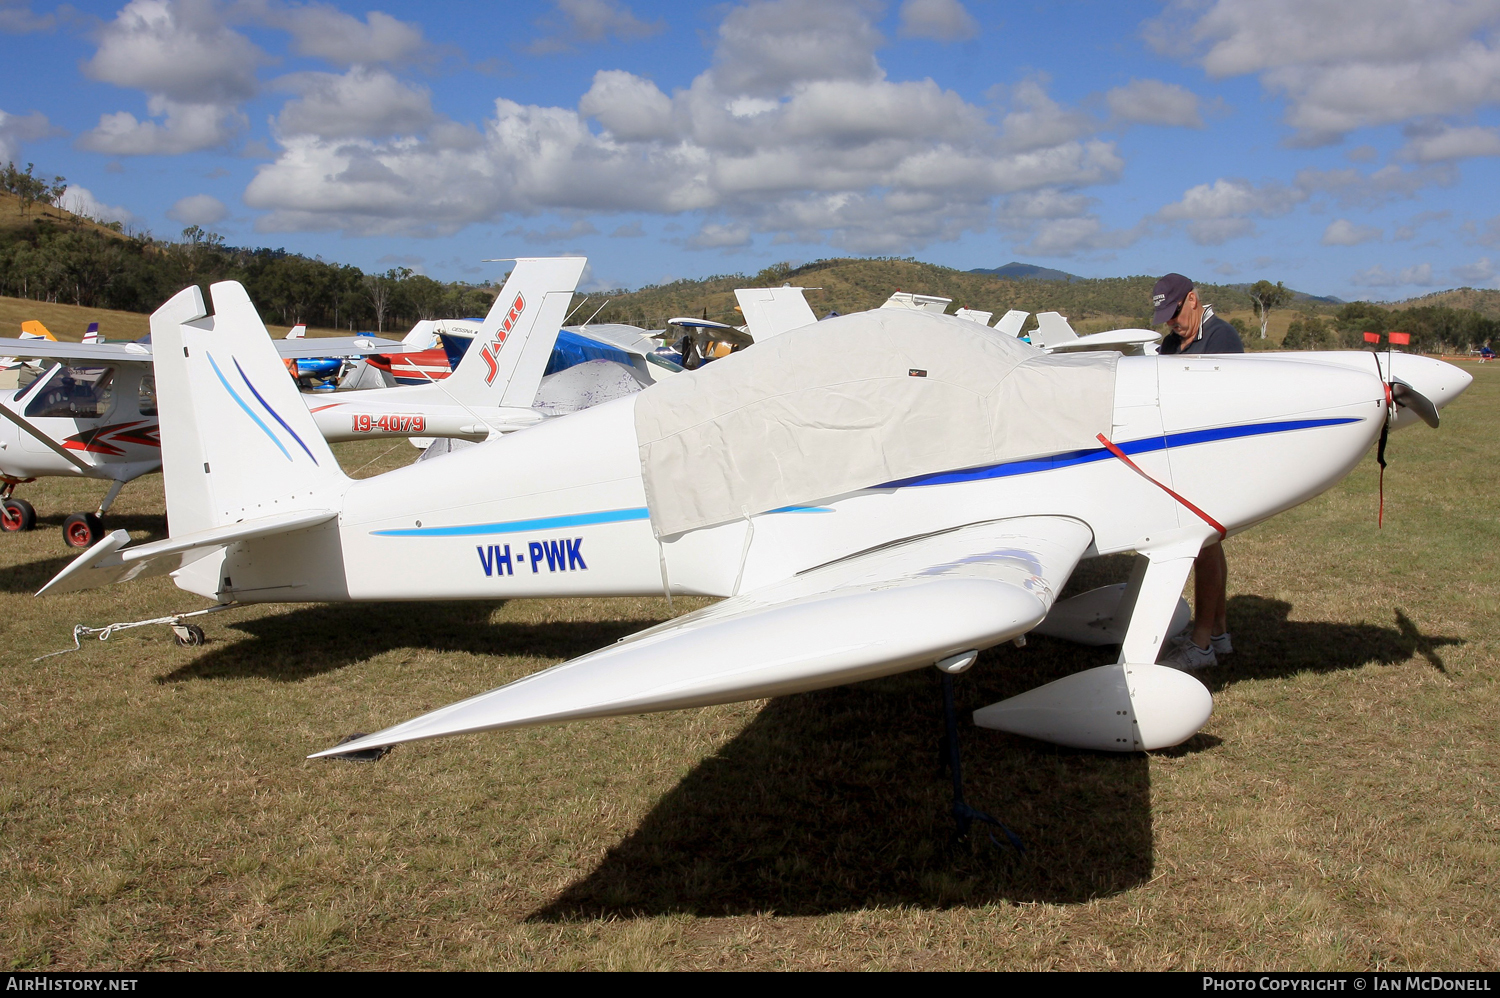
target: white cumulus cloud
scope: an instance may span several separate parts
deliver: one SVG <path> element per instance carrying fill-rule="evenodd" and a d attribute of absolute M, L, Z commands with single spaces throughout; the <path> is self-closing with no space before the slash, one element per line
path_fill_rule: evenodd
<path fill-rule="evenodd" d="M 57 133 L 44 114 L 36 112 L 23 116 L 8 113 L 0 109 L 0 165 L 21 160 L 23 143 L 38 140 Z"/>
<path fill-rule="evenodd" d="M 229 210 L 219 199 L 207 194 L 196 194 L 179 199 L 166 213 L 167 217 L 187 225 L 210 226 L 228 218 Z"/>
<path fill-rule="evenodd" d="M 1382 236 L 1382 230 L 1376 227 L 1360 226 L 1346 219 L 1333 220 L 1326 228 L 1321 239 L 1323 245 L 1353 246 L 1372 241 L 1379 240 Z"/>
<path fill-rule="evenodd" d="M 410 22 L 404 22 L 380 11 L 369 11 L 363 21 L 328 4 L 310 3 L 305 5 L 267 6 L 261 16 L 263 22 L 282 28 L 291 34 L 294 50 L 300 54 L 321 58 L 337 66 L 365 65 L 406 62 L 426 53 L 429 48 L 420 26 Z"/>
<path fill-rule="evenodd" d="M 1399 157 L 1420 162 L 1448 161 L 1479 156 L 1500 156 L 1500 129 L 1485 127 L 1452 127 L 1441 125 L 1435 128 L 1408 128 L 1408 142 L 1396 153 Z"/>
<path fill-rule="evenodd" d="M 1151 79 L 1135 79 L 1125 86 L 1111 89 L 1104 96 L 1112 115 L 1119 121 L 1140 124 L 1200 128 L 1204 126 L 1197 95 L 1181 86 Z"/>
<path fill-rule="evenodd" d="M 583 43 L 600 43 L 609 38 L 625 41 L 648 37 L 665 29 L 661 22 L 644 22 L 626 5 L 618 0 L 552 0 L 556 13 L 537 22 L 547 33 L 528 46 L 529 51 L 538 54 L 568 51 Z"/>
<path fill-rule="evenodd" d="M 1492 0 L 1214 0 L 1205 8 L 1195 4 L 1175 4 L 1152 25 L 1151 33 L 1160 51 L 1180 51 L 1185 37 L 1204 68 L 1215 77 L 1258 74 L 1264 88 L 1287 99 L 1286 121 L 1296 130 L 1295 142 L 1309 146 L 1331 142 L 1358 128 L 1402 122 L 1421 116 L 1462 114 L 1500 99 L 1500 50 L 1495 29 L 1500 28 L 1500 3 Z"/>
<path fill-rule="evenodd" d="M 1119 245 L 1137 235 L 1104 229 L 1076 190 L 1117 179 L 1125 166 L 1114 144 L 1095 136 L 1103 121 L 1050 99 L 1042 80 L 1029 80 L 1009 90 L 997 117 L 928 79 L 891 81 L 874 56 L 882 38 L 871 22 L 879 9 L 858 0 L 752 0 L 725 13 L 709 66 L 685 87 L 668 93 L 640 74 L 601 69 L 575 107 L 525 105 L 501 96 L 477 128 L 438 119 L 423 129 L 365 125 L 356 107 L 407 109 L 417 123 L 431 112 L 425 93 L 368 70 L 297 77 L 313 80 L 278 118 L 276 160 L 261 168 L 243 195 L 263 230 L 338 230 L 353 234 L 443 234 L 476 222 L 544 213 L 700 214 L 687 246 L 732 250 L 765 233 L 774 239 L 821 242 L 856 252 L 899 252 L 998 225 L 1019 241 L 1049 226 L 1039 245 L 1061 251 Z M 1052 208 L 1069 205 L 1075 213 L 995 215 L 1002 200 L 1049 197 Z M 389 97 L 354 100 L 366 90 Z"/>
<path fill-rule="evenodd" d="M 1379 264 L 1355 273 L 1350 279 L 1350 283 L 1357 286 L 1381 288 L 1408 286 L 1428 287 L 1434 285 L 1433 268 L 1429 263 L 1422 263 L 1391 271 Z"/>
<path fill-rule="evenodd" d="M 136 216 L 124 207 L 105 204 L 99 201 L 89 189 L 76 185 L 68 185 L 58 202 L 59 206 L 74 214 L 106 224 L 113 222 L 125 224 L 134 221 Z"/>
<path fill-rule="evenodd" d="M 1489 257 L 1481 257 L 1474 264 L 1454 267 L 1451 272 L 1455 278 L 1469 286 L 1500 286 L 1500 272 Z"/>
<path fill-rule="evenodd" d="M 208 0 L 131 0 L 102 31 L 99 48 L 83 68 L 91 78 L 148 93 L 148 114 L 163 121 L 141 120 L 125 111 L 102 115 L 98 126 L 78 139 L 81 148 L 114 155 L 178 154 L 225 144 L 246 124 L 237 104 L 257 93 L 256 69 L 266 55 L 247 38 L 223 24 L 221 11 Z"/>
<path fill-rule="evenodd" d="M 979 24 L 959 0 L 903 0 L 900 9 L 900 23 L 899 34 L 903 37 L 917 37 L 949 42 L 971 39 L 979 35 Z"/>
<path fill-rule="evenodd" d="M 392 135 L 409 135 L 423 132 L 437 120 L 428 90 L 401 82 L 387 70 L 355 67 L 343 74 L 308 72 L 287 75 L 276 81 L 277 88 L 294 91 L 298 96 L 285 105 L 276 120 L 277 128 L 285 134 L 303 134 L 329 138 L 382 138 Z"/>

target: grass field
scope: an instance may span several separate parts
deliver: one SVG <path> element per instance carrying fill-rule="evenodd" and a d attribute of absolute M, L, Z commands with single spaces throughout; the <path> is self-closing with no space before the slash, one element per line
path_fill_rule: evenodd
<path fill-rule="evenodd" d="M 63 515 L 98 501 L 94 484 L 50 481 L 22 488 L 45 522 L 35 534 L 0 537 L 0 704 L 0 955 L 10 967 L 186 969 L 651 968 L 1500 968 L 1500 532 L 1495 428 L 1500 424 L 1500 366 L 1484 366 L 1436 433 L 1419 426 L 1391 438 L 1384 529 L 1377 531 L 1374 458 L 1328 494 L 1228 542 L 1231 625 L 1239 652 L 1211 677 L 1217 708 L 1205 731 L 1175 750 L 1127 757 L 1068 750 L 968 727 L 962 731 L 970 801 L 1015 827 L 1030 847 L 1023 858 L 986 840 L 950 846 L 946 784 L 937 767 L 938 675 L 931 669 L 851 687 L 754 703 L 405 745 L 375 764 L 303 759 L 349 733 L 374 730 L 592 649 L 668 615 L 664 601 L 648 599 L 244 608 L 207 618 L 208 645 L 178 649 L 164 628 L 140 628 L 37 663 L 34 656 L 69 646 L 72 624 L 129 620 L 204 605 L 162 579 L 37 601 L 29 595 L 68 560 L 57 529 Z M 1041 638 L 991 651 L 956 682 L 964 712 L 1109 657 Z M 111 520 L 141 538 L 162 532 L 160 481 L 154 477 L 127 488 Z M 345 467 L 366 476 L 411 460 L 410 446 L 364 443 L 339 448 Z M 1082 565 L 1073 589 L 1124 577 L 1122 558 Z"/>

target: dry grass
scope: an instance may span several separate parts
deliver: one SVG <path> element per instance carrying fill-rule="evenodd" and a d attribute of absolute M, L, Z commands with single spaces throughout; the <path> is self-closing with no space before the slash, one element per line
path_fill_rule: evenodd
<path fill-rule="evenodd" d="M 950 848 L 944 782 L 936 768 L 937 676 L 930 670 L 847 688 L 762 702 L 403 746 L 376 764 L 304 761 L 305 753 L 515 678 L 667 616 L 664 602 L 650 599 L 246 608 L 208 619 L 205 648 L 176 649 L 163 629 L 138 629 L 37 664 L 34 655 L 66 646 L 72 623 L 133 619 L 199 604 L 163 580 L 39 601 L 27 595 L 65 562 L 60 516 L 98 500 L 92 484 L 53 482 L 28 488 L 48 529 L 0 539 L 4 640 L 0 663 L 0 951 L 12 967 L 105 968 L 1490 968 L 1500 967 L 1495 895 L 1500 873 L 1500 752 L 1495 743 L 1500 646 L 1494 430 L 1500 411 L 1500 367 L 1486 366 L 1436 434 L 1419 427 L 1392 438 L 1385 530 L 1376 532 L 1373 461 L 1332 492 L 1229 543 L 1232 625 L 1240 652 L 1214 679 L 1217 709 L 1206 730 L 1182 748 L 1144 757 L 1075 752 L 968 728 L 964 734 L 971 801 L 1004 817 L 1029 843 L 1024 859 L 980 841 Z M 989 652 L 957 685 L 967 710 L 1101 660 L 1100 652 L 1043 640 Z M 161 529 L 159 486 L 153 478 L 126 490 L 113 521 L 144 537 Z M 345 465 L 373 472 L 411 459 L 409 446 L 363 443 L 340 448 Z M 1120 577 L 1123 561 L 1087 562 L 1076 586 Z"/>
<path fill-rule="evenodd" d="M 38 319 L 60 341 L 80 342 L 89 322 L 98 322 L 101 334 L 109 341 L 137 340 L 149 332 L 149 314 L 83 307 L 62 303 L 39 302 L 29 299 L 0 296 L 0 336 L 13 338 L 19 335 L 21 322 Z M 350 336 L 349 330 L 309 327 L 307 336 Z M 267 330 L 273 338 L 283 338 L 291 327 L 270 325 Z"/>

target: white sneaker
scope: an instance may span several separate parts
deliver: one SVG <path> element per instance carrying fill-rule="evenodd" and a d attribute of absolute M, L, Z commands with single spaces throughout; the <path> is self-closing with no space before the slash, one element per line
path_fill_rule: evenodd
<path fill-rule="evenodd" d="M 1227 631 L 1218 635 L 1214 635 L 1210 637 L 1210 645 L 1216 656 L 1220 656 L 1232 654 L 1234 650 L 1229 633 Z"/>
<path fill-rule="evenodd" d="M 1189 639 L 1178 644 L 1159 659 L 1158 664 L 1183 671 L 1194 671 L 1215 666 L 1219 663 L 1213 647 L 1199 648 Z"/>

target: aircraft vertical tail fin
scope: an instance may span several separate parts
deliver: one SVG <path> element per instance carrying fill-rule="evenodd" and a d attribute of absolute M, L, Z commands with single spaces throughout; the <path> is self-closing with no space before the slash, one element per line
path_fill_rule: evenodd
<path fill-rule="evenodd" d="M 306 325 L 299 323 L 291 328 L 286 335 L 284 339 L 302 339 L 306 337 Z"/>
<path fill-rule="evenodd" d="M 1077 335 L 1064 316 L 1057 312 L 1044 312 L 1037 314 L 1038 328 L 1030 334 L 1033 345 L 1046 349 L 1078 339 Z"/>
<path fill-rule="evenodd" d="M 1013 309 L 1006 312 L 993 328 L 1003 335 L 1014 338 L 1020 336 L 1024 325 L 1030 313 L 1025 311 Z"/>
<path fill-rule="evenodd" d="M 811 324 L 818 320 L 803 296 L 804 288 L 784 286 L 777 288 L 735 289 L 735 294 L 749 332 L 757 343 L 785 332 Z"/>
<path fill-rule="evenodd" d="M 561 326 L 587 260 L 581 257 L 519 258 L 474 341 L 451 376 L 443 382 L 444 389 L 462 404 L 475 405 L 531 407 Z"/>
<path fill-rule="evenodd" d="M 199 287 L 185 288 L 150 316 L 163 464 L 170 527 L 174 536 L 309 507 L 320 488 L 346 479 L 300 396 L 244 288 L 237 282 L 222 282 L 210 287 L 216 314 L 209 316 Z"/>
<path fill-rule="evenodd" d="M 97 322 L 90 322 L 82 338 L 82 343 L 87 344 L 97 344 L 104 341 L 99 332 L 99 326 Z"/>
<path fill-rule="evenodd" d="M 21 323 L 21 338 L 42 338 L 56 342 L 56 337 L 38 320 L 26 320 Z"/>

